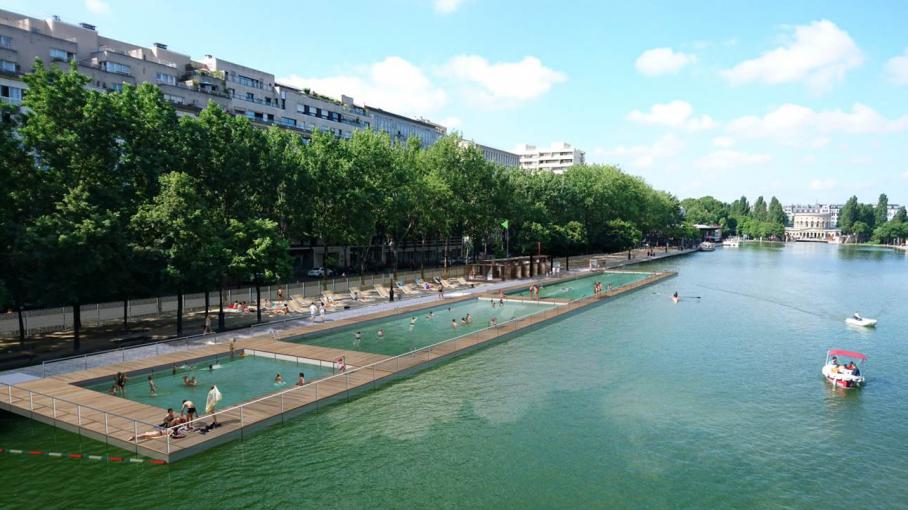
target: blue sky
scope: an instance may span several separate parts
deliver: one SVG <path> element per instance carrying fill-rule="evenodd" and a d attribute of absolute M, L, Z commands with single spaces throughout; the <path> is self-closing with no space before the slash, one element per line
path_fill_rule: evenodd
<path fill-rule="evenodd" d="M 869 203 L 884 191 L 892 202 L 908 203 L 908 30 L 908 2 L 687 2 L 539 2 L 492 0 L 446 0 L 198 2 L 163 1 L 140 3 L 113 0 L 5 1 L 0 7 L 38 17 L 61 16 L 65 21 L 94 23 L 102 35 L 144 45 L 159 41 L 196 58 L 209 53 L 232 61 L 271 72 L 284 81 L 333 95 L 346 93 L 361 102 L 442 122 L 478 142 L 509 150 L 522 142 L 544 146 L 564 140 L 586 151 L 590 162 L 613 163 L 681 197 L 711 194 L 722 199 L 776 195 L 784 202 L 843 201 L 852 194 Z"/>

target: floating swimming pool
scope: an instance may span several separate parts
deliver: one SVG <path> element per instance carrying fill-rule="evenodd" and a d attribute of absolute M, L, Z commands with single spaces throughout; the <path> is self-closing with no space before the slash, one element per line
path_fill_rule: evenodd
<path fill-rule="evenodd" d="M 208 391 L 213 384 L 217 385 L 223 396 L 219 405 L 220 409 L 287 388 L 295 384 L 299 372 L 304 372 L 307 382 L 333 375 L 331 367 L 257 356 L 236 357 L 234 361 L 213 359 L 196 363 L 192 369 L 178 368 L 175 374 L 166 369 L 162 372 L 154 372 L 153 379 L 157 386 L 157 395 L 152 397 L 147 380 L 148 374 L 133 376 L 127 384 L 124 398 L 158 407 L 179 409 L 183 399 L 192 400 L 200 410 L 204 407 Z M 108 393 L 113 383 L 112 379 L 103 382 L 91 384 L 87 388 Z M 198 386 L 185 386 L 182 376 L 197 377 Z M 278 372 L 286 381 L 284 385 L 276 385 L 273 380 Z"/>
<path fill-rule="evenodd" d="M 603 291 L 606 291 L 609 283 L 615 289 L 646 278 L 651 275 L 647 273 L 612 272 L 604 272 L 573 280 L 561 282 L 555 282 L 547 286 L 543 285 L 540 291 L 540 298 L 552 298 L 574 300 L 593 296 L 593 286 L 595 282 L 601 282 Z M 527 297 L 531 296 L 529 290 L 509 294 L 511 295 Z"/>
<path fill-rule="evenodd" d="M 505 302 L 503 306 L 497 304 L 493 307 L 489 300 L 472 300 L 438 307 L 361 325 L 323 335 L 299 337 L 288 341 L 299 343 L 389 355 L 398 355 L 488 327 L 494 317 L 499 325 L 516 318 L 525 317 L 548 309 L 555 305 L 540 303 Z M 472 316 L 472 324 L 462 325 L 460 320 L 468 314 Z M 451 327 L 452 319 L 458 324 L 457 328 Z M 417 319 L 411 326 L 411 318 Z M 356 332 L 360 332 L 360 340 L 356 336 Z M 381 329 L 385 335 L 378 336 Z"/>

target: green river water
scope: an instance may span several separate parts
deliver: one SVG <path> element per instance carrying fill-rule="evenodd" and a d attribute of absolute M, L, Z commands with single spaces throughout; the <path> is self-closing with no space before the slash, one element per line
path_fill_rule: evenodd
<path fill-rule="evenodd" d="M 352 399 L 168 466 L 128 465 L 0 453 L 0 508 L 541 508 L 817 508 L 826 506 L 908 508 L 908 388 L 903 382 L 908 364 L 908 256 L 884 249 L 798 244 L 787 246 L 749 245 L 680 257 L 636 267 L 678 270 L 680 276 L 609 301 Z M 0 412 L 0 447 L 103 453 L 103 444 Z M 867 353 L 866 387 L 856 391 L 834 390 L 819 374 L 826 349 L 833 346 Z M 855 311 L 880 320 L 875 331 L 847 328 L 843 319 Z M 677 289 L 682 301 L 673 305 L 669 295 Z"/>

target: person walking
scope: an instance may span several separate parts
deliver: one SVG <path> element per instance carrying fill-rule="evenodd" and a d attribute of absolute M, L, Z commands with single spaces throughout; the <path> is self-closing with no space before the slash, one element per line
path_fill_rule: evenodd
<path fill-rule="evenodd" d="M 319 313 L 321 320 L 322 323 L 324 323 L 326 319 L 326 308 L 324 304 L 321 304 L 319 308 Z"/>

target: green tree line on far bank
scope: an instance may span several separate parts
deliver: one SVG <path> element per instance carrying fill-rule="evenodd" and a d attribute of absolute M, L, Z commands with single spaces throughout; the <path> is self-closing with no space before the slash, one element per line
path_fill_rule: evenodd
<path fill-rule="evenodd" d="M 549 255 L 624 250 L 645 240 L 659 243 L 697 234 L 682 223 L 678 199 L 610 166 L 580 164 L 561 175 L 520 171 L 491 164 L 456 136 L 447 136 L 425 149 L 414 140 L 393 144 L 386 134 L 364 130 L 345 140 L 317 130 L 305 141 L 299 132 L 277 128 L 259 129 L 243 116 L 232 116 L 212 103 L 196 116 L 179 116 L 157 87 L 146 84 L 109 93 L 86 88 L 89 79 L 75 70 L 46 68 L 38 61 L 33 72 L 23 76 L 28 86 L 21 109 L 5 106 L 0 113 L 0 178 L 4 184 L 0 207 L 0 304 L 17 309 L 22 332 L 22 307 L 73 306 L 75 350 L 79 350 L 80 304 L 121 300 L 124 304 L 131 298 L 206 291 L 217 290 L 244 283 L 259 286 L 291 277 L 290 244 L 354 246 L 363 251 L 357 259 L 363 266 L 374 246 L 388 247 L 396 270 L 397 250 L 408 244 L 469 236 L 477 246 L 488 245 L 490 253 L 503 254 L 506 236 L 513 254 L 533 254 L 539 245 Z M 223 305 L 218 298 L 219 328 L 223 328 Z M 177 313 L 177 332 L 182 333 L 182 308 Z"/>
<path fill-rule="evenodd" d="M 892 244 L 902 242 L 908 238 L 908 217 L 904 206 L 900 207 L 891 219 L 888 218 L 888 198 L 886 194 L 880 194 L 876 205 L 863 203 L 859 203 L 857 197 L 853 196 L 848 199 L 840 211 L 838 217 L 838 226 L 844 234 L 853 236 L 857 242 L 863 242 L 872 241 L 877 243 Z"/>
<path fill-rule="evenodd" d="M 709 196 L 699 198 L 688 198 L 681 201 L 681 205 L 686 219 L 697 224 L 706 224 L 719 225 L 722 229 L 724 235 L 745 235 L 754 239 L 784 239 L 784 231 L 787 221 L 787 217 L 779 200 L 773 196 L 768 205 L 762 196 L 757 197 L 752 206 L 744 195 L 729 204 Z"/>

